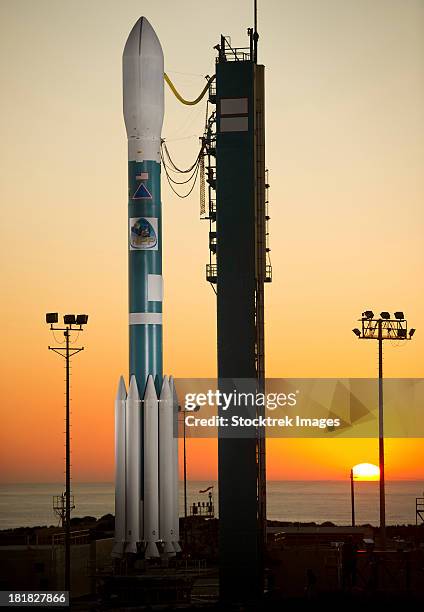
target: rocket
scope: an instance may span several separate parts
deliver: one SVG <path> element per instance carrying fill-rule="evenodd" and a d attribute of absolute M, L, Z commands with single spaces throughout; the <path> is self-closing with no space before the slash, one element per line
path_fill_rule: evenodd
<path fill-rule="evenodd" d="M 135 376 L 140 393 L 144 392 L 148 376 L 152 375 L 158 393 L 162 382 L 162 302 L 163 292 L 162 269 L 162 233 L 160 176 L 161 172 L 160 157 L 161 135 L 164 113 L 164 62 L 162 48 L 154 30 L 146 18 L 141 17 L 133 27 L 126 42 L 123 55 L 123 98 L 124 118 L 128 141 L 128 196 L 129 266 L 129 327 L 130 349 L 130 374 Z"/>
<path fill-rule="evenodd" d="M 175 464 L 179 460 L 175 424 L 175 407 L 176 399 L 174 382 L 163 376 L 162 357 L 162 312 L 163 290 L 162 265 L 162 211 L 160 187 L 161 163 L 161 132 L 164 114 L 164 61 L 162 47 L 154 30 L 146 18 L 142 16 L 133 27 L 126 42 L 123 54 L 123 109 L 128 142 L 128 272 L 129 294 L 129 387 L 127 392 L 121 376 L 115 403 L 115 540 L 112 555 L 118 558 L 127 553 L 144 554 L 144 558 L 156 558 L 162 555 L 172 556 L 180 550 L 178 542 L 178 476 Z"/>

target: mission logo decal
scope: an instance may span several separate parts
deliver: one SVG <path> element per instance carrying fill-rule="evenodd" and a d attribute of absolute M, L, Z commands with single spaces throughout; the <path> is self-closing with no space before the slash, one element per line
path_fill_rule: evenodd
<path fill-rule="evenodd" d="M 130 250 L 158 250 L 158 218 L 142 217 L 138 217 L 136 218 L 130 218 L 129 227 L 129 240 Z"/>

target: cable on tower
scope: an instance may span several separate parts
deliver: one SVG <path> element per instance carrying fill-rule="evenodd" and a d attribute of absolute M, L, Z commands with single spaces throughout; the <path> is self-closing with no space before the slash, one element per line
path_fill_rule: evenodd
<path fill-rule="evenodd" d="M 181 95 L 177 90 L 167 74 L 164 72 L 164 79 L 177 99 L 182 103 L 186 105 L 195 105 L 200 102 L 208 90 L 210 85 L 215 79 L 217 75 L 214 75 L 208 79 L 206 84 L 204 88 L 197 98 L 191 101 L 184 99 Z"/>

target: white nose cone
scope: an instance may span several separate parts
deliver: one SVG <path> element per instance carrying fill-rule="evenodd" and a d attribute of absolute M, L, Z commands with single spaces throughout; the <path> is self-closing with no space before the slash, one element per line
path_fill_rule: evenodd
<path fill-rule="evenodd" d="M 153 28 L 145 17 L 141 17 L 136 23 L 130 33 L 123 52 L 123 100 L 125 124 L 129 143 L 130 160 L 142 161 L 152 159 L 159 161 L 160 142 L 164 111 L 164 61 L 162 48 L 158 38 Z"/>

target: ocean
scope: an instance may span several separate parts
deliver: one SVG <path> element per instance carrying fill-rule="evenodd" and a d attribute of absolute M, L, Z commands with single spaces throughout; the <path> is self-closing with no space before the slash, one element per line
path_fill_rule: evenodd
<path fill-rule="evenodd" d="M 321 523 L 327 520 L 339 525 L 351 524 L 350 481 L 268 481 L 267 486 L 267 519 L 297 522 L 312 522 Z M 58 520 L 52 509 L 52 498 L 63 491 L 63 485 L 56 483 L 46 484 L 0 484 L 0 529 L 5 529 L 25 526 L 58 525 Z M 424 496 L 424 481 L 387 481 L 386 486 L 386 524 L 415 524 L 415 498 Z M 97 517 L 114 512 L 114 483 L 75 483 L 72 488 L 76 507 L 71 516 L 80 517 L 88 515 Z M 357 524 L 369 523 L 377 526 L 379 521 L 378 482 L 355 482 L 355 503 Z M 188 505 L 202 501 L 207 501 L 208 494 L 198 492 L 214 484 L 214 502 L 217 509 L 217 483 L 209 481 L 200 482 L 188 481 L 187 486 Z M 180 481 L 180 516 L 184 513 L 183 483 Z"/>

